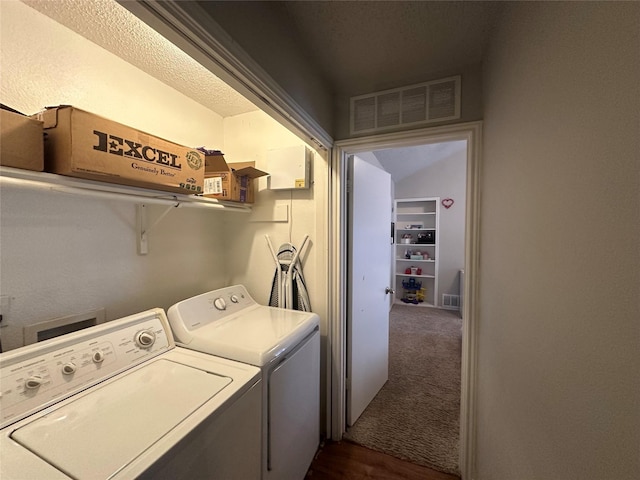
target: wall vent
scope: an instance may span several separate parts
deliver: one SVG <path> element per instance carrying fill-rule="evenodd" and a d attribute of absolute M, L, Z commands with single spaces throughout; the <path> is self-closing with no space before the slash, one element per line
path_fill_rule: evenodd
<path fill-rule="evenodd" d="M 350 98 L 350 124 L 351 134 L 370 133 L 397 127 L 412 126 L 439 121 L 453 120 L 460 118 L 460 106 L 461 76 L 456 76 L 395 89 L 387 90 Z"/>
<path fill-rule="evenodd" d="M 456 310 L 460 310 L 460 295 L 444 294 L 442 296 L 442 308 L 447 309 Z"/>

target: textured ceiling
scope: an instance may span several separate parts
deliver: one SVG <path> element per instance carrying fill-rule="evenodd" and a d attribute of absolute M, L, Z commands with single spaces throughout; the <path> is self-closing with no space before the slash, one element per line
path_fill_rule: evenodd
<path fill-rule="evenodd" d="M 232 89 L 203 67 L 113 0 L 21 0 L 26 4 L 142 70 L 148 74 L 177 90 L 224 117 L 231 116 L 257 110 L 256 106 Z"/>
<path fill-rule="evenodd" d="M 351 96 L 423 81 L 441 73 L 480 63 L 492 24 L 503 2 L 479 1 L 317 1 L 229 2 L 207 1 L 200 4 L 225 6 L 233 15 L 241 15 L 244 21 L 259 24 L 261 10 L 256 7 L 267 5 L 291 41 L 295 41 L 307 53 L 306 57 L 328 84 L 334 93 Z M 256 107 L 113 0 L 21 0 L 46 15 L 225 117 L 254 110 Z"/>
<path fill-rule="evenodd" d="M 384 85 L 405 85 L 406 78 L 415 78 L 415 84 L 445 71 L 480 63 L 493 22 L 499 12 L 501 2 L 472 1 L 279 1 L 270 3 L 274 9 L 279 9 L 282 25 L 289 30 L 291 36 L 301 43 L 336 93 L 354 95 L 373 92 L 372 86 L 377 85 L 377 90 L 384 89 Z"/>

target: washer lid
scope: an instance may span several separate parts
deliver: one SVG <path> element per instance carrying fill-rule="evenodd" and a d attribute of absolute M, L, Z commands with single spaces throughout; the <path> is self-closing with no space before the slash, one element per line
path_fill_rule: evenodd
<path fill-rule="evenodd" d="M 10 435 L 14 440 L 68 475 L 74 478 L 109 478 L 135 459 L 206 402 L 232 382 L 230 378 L 216 375 L 164 359 L 159 359 L 129 373 L 122 374 L 104 385 L 93 389 L 73 400 L 18 429 Z"/>
<path fill-rule="evenodd" d="M 318 314 L 263 306 L 252 308 L 245 309 L 237 314 L 221 320 L 206 324 L 190 332 L 191 340 L 181 346 L 261 367 L 293 348 L 308 335 L 315 330 L 319 323 Z"/>

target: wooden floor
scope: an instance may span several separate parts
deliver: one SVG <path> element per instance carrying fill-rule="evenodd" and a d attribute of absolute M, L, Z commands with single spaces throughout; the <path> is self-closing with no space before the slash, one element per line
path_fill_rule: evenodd
<path fill-rule="evenodd" d="M 322 445 L 307 474 L 306 480 L 459 480 L 459 477 L 434 470 L 404 461 L 383 453 L 377 452 L 344 440 L 339 442 L 328 441 Z"/>

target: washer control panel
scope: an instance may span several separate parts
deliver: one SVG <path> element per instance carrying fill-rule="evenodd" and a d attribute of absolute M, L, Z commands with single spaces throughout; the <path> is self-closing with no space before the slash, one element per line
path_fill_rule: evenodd
<path fill-rule="evenodd" d="M 233 317 L 239 312 L 248 308 L 258 305 L 242 284 L 223 288 L 199 295 L 180 302 L 169 308 L 168 313 L 169 320 L 179 341 L 187 341 L 180 336 L 186 336 L 185 331 L 190 331 L 213 322 Z"/>
<path fill-rule="evenodd" d="M 175 346 L 164 312 L 159 308 L 117 320 L 0 354 L 0 428 L 36 411 L 167 351 Z"/>

